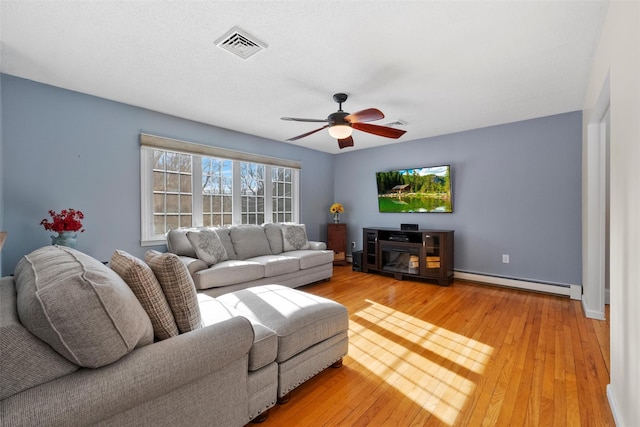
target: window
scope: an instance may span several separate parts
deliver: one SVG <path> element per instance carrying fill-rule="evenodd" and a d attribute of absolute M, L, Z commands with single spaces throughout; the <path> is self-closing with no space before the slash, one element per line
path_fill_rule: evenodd
<path fill-rule="evenodd" d="M 272 222 L 293 222 L 293 174 L 292 169 L 280 167 L 274 167 L 272 170 Z"/>
<path fill-rule="evenodd" d="M 214 226 L 229 225 L 233 223 L 233 193 L 232 162 L 229 160 L 225 160 L 213 158 L 202 158 L 202 212 L 203 218 L 202 225 L 207 226 Z"/>
<path fill-rule="evenodd" d="M 141 145 L 142 245 L 164 244 L 166 232 L 172 228 L 196 226 L 216 226 L 236 224 L 261 224 L 265 222 L 298 222 L 297 182 L 300 166 L 298 162 L 271 158 L 142 134 Z"/>
<path fill-rule="evenodd" d="M 179 227 L 187 227 L 192 225 L 192 159 L 189 155 L 158 150 L 153 150 L 153 225 L 154 231 L 166 230 Z"/>
<path fill-rule="evenodd" d="M 240 188 L 241 194 L 242 208 L 241 212 L 243 224 L 261 224 L 265 222 L 265 166 L 259 164 L 242 162 L 240 165 L 240 172 L 241 183 Z"/>

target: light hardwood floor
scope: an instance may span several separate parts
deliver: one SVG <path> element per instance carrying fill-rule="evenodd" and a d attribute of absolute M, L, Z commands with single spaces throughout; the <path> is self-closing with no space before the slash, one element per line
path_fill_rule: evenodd
<path fill-rule="evenodd" d="M 447 288 L 420 281 L 398 281 L 386 276 L 353 272 L 350 266 L 334 267 L 334 278 L 298 289 L 333 299 L 345 305 L 350 312 L 349 353 L 340 369 L 329 368 L 294 390 L 288 403 L 274 407 L 262 426 L 596 426 L 615 426 L 604 389 L 609 381 L 609 322 L 585 319 L 580 302 L 560 297 L 457 281 Z"/>

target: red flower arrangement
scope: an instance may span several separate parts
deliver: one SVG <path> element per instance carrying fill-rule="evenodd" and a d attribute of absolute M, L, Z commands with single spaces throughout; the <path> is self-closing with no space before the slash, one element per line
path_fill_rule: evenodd
<path fill-rule="evenodd" d="M 66 232 L 84 232 L 81 219 L 82 221 L 84 219 L 84 215 L 81 211 L 72 209 L 63 209 L 59 214 L 52 210 L 49 210 L 49 214 L 53 220 L 50 222 L 45 218 L 40 223 L 45 229 L 59 233 Z"/>

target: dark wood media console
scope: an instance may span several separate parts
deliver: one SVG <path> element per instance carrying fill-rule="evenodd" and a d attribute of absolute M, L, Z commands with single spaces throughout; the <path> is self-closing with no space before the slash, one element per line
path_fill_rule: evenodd
<path fill-rule="evenodd" d="M 443 286 L 449 285 L 453 280 L 454 254 L 454 230 L 403 230 L 388 228 L 363 228 L 363 241 L 362 272 L 378 272 L 392 274 L 398 281 L 406 277 L 434 280 Z"/>

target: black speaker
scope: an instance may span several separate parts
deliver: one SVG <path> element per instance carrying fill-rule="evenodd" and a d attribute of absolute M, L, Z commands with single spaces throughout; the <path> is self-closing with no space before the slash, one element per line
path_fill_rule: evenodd
<path fill-rule="evenodd" d="M 361 272 L 362 270 L 362 261 L 363 251 L 359 250 L 361 251 L 353 251 L 352 256 L 352 270 L 355 271 Z"/>
<path fill-rule="evenodd" d="M 418 230 L 418 224 L 401 224 L 401 230 Z"/>

